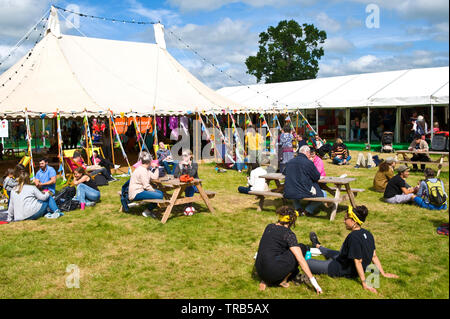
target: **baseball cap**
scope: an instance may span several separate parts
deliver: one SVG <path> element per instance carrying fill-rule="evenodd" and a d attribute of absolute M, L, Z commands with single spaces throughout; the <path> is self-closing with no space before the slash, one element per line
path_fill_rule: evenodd
<path fill-rule="evenodd" d="M 385 162 L 389 164 L 394 163 L 392 162 L 397 162 L 397 160 L 393 157 L 389 157 L 385 159 Z"/>
<path fill-rule="evenodd" d="M 410 170 L 410 168 L 403 164 L 399 166 L 398 165 L 397 171 L 400 173 L 404 172 L 408 170 Z"/>

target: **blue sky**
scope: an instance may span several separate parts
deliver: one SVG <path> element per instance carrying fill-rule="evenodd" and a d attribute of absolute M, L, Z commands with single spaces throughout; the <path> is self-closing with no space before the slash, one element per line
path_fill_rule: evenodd
<path fill-rule="evenodd" d="M 237 80 L 247 83 L 255 83 L 255 78 L 246 74 L 245 57 L 257 53 L 259 33 L 285 19 L 294 19 L 300 23 L 310 23 L 327 32 L 328 39 L 325 45 L 325 53 L 320 62 L 319 77 L 426 67 L 449 66 L 449 6 L 447 0 L 424 1 L 398 0 L 383 1 L 377 0 L 332 0 L 328 1 L 308 0 L 172 0 L 146 1 L 142 0 L 90 1 L 0 0 L 0 62 L 10 49 L 45 12 L 51 4 L 88 14 L 123 19 L 149 21 L 160 21 L 165 25 L 168 50 L 188 69 L 201 80 L 214 89 L 239 84 Z M 78 26 L 80 31 L 87 36 L 132 41 L 154 42 L 152 26 L 130 25 L 81 18 L 78 22 L 65 12 L 66 17 Z M 210 65 L 206 64 L 171 35 L 167 29 L 178 35 L 201 55 L 231 75 L 234 79 L 224 76 Z M 367 28 L 366 19 L 373 12 L 365 12 L 368 5 L 375 6 L 379 11 L 379 28 Z M 0 67 L 6 68 L 25 53 L 32 43 L 27 43 Z M 80 35 L 75 29 L 60 16 L 64 33 Z"/>

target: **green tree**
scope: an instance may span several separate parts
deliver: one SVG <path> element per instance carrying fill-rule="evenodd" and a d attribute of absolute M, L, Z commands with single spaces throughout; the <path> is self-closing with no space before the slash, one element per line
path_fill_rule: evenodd
<path fill-rule="evenodd" d="M 259 50 L 256 56 L 250 56 L 246 59 L 247 73 L 255 76 L 259 83 L 263 78 L 266 83 L 274 83 L 278 82 L 311 79 L 316 78 L 319 68 L 318 63 L 320 59 L 324 54 L 324 50 L 320 44 L 323 44 L 327 37 L 326 32 L 321 31 L 311 24 L 303 24 L 302 26 L 294 20 L 282 20 L 276 27 L 270 26 L 267 31 L 259 34 Z"/>

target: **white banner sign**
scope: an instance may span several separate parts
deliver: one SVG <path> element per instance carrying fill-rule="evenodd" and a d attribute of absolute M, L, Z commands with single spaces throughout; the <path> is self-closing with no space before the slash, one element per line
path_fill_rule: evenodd
<path fill-rule="evenodd" d="M 0 137 L 5 138 L 9 137 L 8 136 L 8 120 L 1 120 L 0 123 Z"/>

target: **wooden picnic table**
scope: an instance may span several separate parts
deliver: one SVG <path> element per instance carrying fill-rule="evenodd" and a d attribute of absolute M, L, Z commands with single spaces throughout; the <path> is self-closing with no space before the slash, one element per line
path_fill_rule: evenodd
<path fill-rule="evenodd" d="M 195 202 L 203 201 L 211 213 L 214 213 L 214 210 L 208 198 L 214 197 L 215 193 L 205 191 L 202 186 L 202 179 L 195 179 L 191 182 L 186 183 L 182 182 L 178 179 L 168 175 L 169 176 L 162 177 L 156 180 L 152 180 L 151 183 L 164 193 L 164 200 L 160 202 L 160 203 L 169 205 L 166 208 L 161 221 L 164 225 L 169 217 L 174 207 L 175 206 L 182 205 Z M 183 197 L 185 189 L 190 186 L 195 186 L 200 194 L 196 194 L 192 197 Z M 170 191 L 173 191 L 173 194 L 169 194 Z"/>
<path fill-rule="evenodd" d="M 364 189 L 359 189 L 351 188 L 350 183 L 356 180 L 353 178 L 347 178 L 326 176 L 321 178 L 318 182 L 321 188 L 334 196 L 332 197 L 318 197 L 304 198 L 305 201 L 317 201 L 325 203 L 330 203 L 333 205 L 329 220 L 334 220 L 337 212 L 338 205 L 343 201 L 348 199 L 353 207 L 356 207 L 355 197 L 359 191 L 360 192 L 364 191 Z M 284 184 L 280 183 L 286 178 L 282 173 L 270 173 L 268 174 L 260 176 L 266 179 L 266 183 L 270 185 L 270 181 L 275 181 L 277 188 L 272 190 L 269 192 L 264 192 L 250 191 L 249 194 L 257 196 L 260 200 L 258 210 L 263 210 L 264 198 L 267 196 L 272 196 L 280 198 L 283 198 Z M 328 186 L 328 184 L 332 184 L 335 186 Z M 341 194 L 344 190 L 346 194 Z"/>
<path fill-rule="evenodd" d="M 437 177 L 439 176 L 443 166 L 448 166 L 449 162 L 444 162 L 445 157 L 449 158 L 449 152 L 435 151 L 422 152 L 414 150 L 410 151 L 411 150 L 399 150 L 395 152 L 403 156 L 403 160 L 397 162 L 399 163 L 406 164 L 414 164 L 418 165 L 423 164 L 425 165 L 430 164 L 438 165 L 438 168 Z M 439 155 L 439 159 L 438 159 L 434 161 L 412 161 L 408 156 L 408 154 L 416 154 L 435 155 Z"/>

